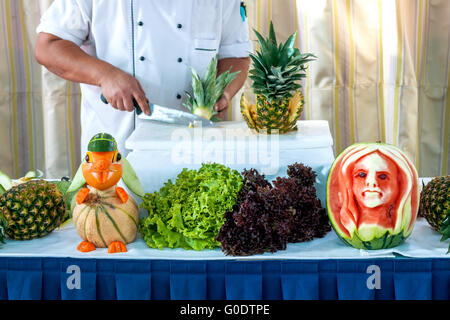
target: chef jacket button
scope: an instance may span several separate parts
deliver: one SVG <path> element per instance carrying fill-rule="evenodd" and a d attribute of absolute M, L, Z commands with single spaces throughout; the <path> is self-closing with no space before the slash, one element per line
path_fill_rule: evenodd
<path fill-rule="evenodd" d="M 142 26 L 145 24 L 141 21 L 139 21 L 138 24 L 138 26 Z"/>
<path fill-rule="evenodd" d="M 182 24 L 177 24 L 177 28 L 180 29 L 182 28 Z"/>
<path fill-rule="evenodd" d="M 178 100 L 181 100 L 182 98 L 183 97 L 179 94 L 176 95 L 178 96 L 176 96 Z"/>
<path fill-rule="evenodd" d="M 183 62 L 183 59 L 181 57 L 176 60 L 180 63 Z"/>
<path fill-rule="evenodd" d="M 145 61 L 145 57 L 143 56 L 142 55 L 139 59 L 141 60 L 139 61 Z"/>

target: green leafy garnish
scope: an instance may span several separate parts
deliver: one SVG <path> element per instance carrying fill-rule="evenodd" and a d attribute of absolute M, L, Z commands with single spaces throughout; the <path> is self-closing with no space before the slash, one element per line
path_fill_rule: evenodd
<path fill-rule="evenodd" d="M 174 184 L 170 179 L 158 192 L 144 195 L 141 207 L 148 211 L 148 216 L 141 220 L 141 232 L 148 246 L 161 249 L 165 247 L 200 250 L 220 247 L 220 243 L 215 240 L 220 229 L 225 220 L 224 216 L 227 211 L 231 211 L 237 199 L 237 195 L 243 184 L 243 180 L 239 172 L 230 169 L 222 165 L 213 163 L 214 164 L 205 164 L 198 170 L 190 170 L 184 169 L 178 176 Z"/>

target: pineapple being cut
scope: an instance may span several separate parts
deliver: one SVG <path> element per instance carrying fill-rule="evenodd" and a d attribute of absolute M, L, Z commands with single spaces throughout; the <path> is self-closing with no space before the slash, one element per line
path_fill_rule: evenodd
<path fill-rule="evenodd" d="M 232 73 L 228 70 L 217 77 L 217 67 L 218 59 L 216 55 L 211 61 L 203 78 L 201 78 L 197 72 L 191 67 L 192 79 L 192 94 L 186 91 L 187 101 L 184 105 L 189 111 L 198 116 L 211 120 L 217 113 L 214 109 L 214 107 L 223 94 L 226 88 L 235 78 L 239 72 Z"/>
<path fill-rule="evenodd" d="M 272 22 L 270 24 L 269 38 L 265 39 L 258 31 L 254 30 L 260 46 L 260 50 L 250 56 L 253 62 L 253 69 L 250 70 L 250 77 L 253 81 L 252 87 L 256 97 L 256 104 L 251 104 L 243 94 L 241 98 L 241 112 L 249 127 L 259 132 L 265 129 L 268 134 L 277 132 L 282 134 L 296 129 L 297 122 L 303 110 L 303 96 L 300 90 L 301 86 L 298 81 L 306 77 L 306 63 L 315 60 L 315 55 L 308 53 L 301 54 L 298 48 L 294 48 L 295 41 L 297 33 L 292 34 L 285 43 L 278 44 Z"/>

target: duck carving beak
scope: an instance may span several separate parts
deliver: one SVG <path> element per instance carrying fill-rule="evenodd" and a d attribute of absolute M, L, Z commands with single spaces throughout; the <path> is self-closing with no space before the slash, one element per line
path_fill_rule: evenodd
<path fill-rule="evenodd" d="M 103 184 L 108 180 L 109 176 L 109 167 L 111 163 L 112 162 L 105 160 L 107 159 L 98 159 L 94 164 L 94 169 L 97 173 L 97 178 L 99 183 Z"/>
<path fill-rule="evenodd" d="M 98 179 L 99 183 L 103 184 L 107 181 L 109 176 L 109 172 L 107 171 L 101 171 L 99 172 L 98 173 Z"/>

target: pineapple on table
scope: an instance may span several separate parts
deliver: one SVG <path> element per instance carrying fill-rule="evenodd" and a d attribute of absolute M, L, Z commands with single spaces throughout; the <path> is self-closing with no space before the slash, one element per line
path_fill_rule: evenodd
<path fill-rule="evenodd" d="M 254 31 L 258 39 L 260 50 L 250 56 L 253 62 L 253 69 L 250 70 L 250 77 L 253 81 L 252 87 L 256 97 L 256 104 L 250 104 L 243 93 L 241 99 L 241 112 L 249 127 L 257 131 L 267 130 L 268 135 L 275 132 L 286 133 L 296 129 L 296 124 L 303 110 L 303 105 L 304 101 L 299 82 L 301 79 L 306 77 L 306 64 L 314 60 L 315 56 L 310 53 L 300 53 L 299 49 L 294 47 L 296 37 L 297 33 L 292 34 L 285 43 L 278 44 L 272 22 L 270 24 L 269 38 L 265 39 L 258 31 Z"/>
<path fill-rule="evenodd" d="M 441 242 L 450 239 L 450 175 L 447 176 L 435 177 L 426 185 L 423 188 L 420 195 L 420 208 L 419 212 L 421 216 L 423 216 L 434 230 L 442 234 Z M 447 253 L 450 253 L 450 245 L 448 251 Z"/>
<path fill-rule="evenodd" d="M 63 193 L 58 188 L 56 184 L 43 180 L 34 180 L 16 185 L 5 191 L 0 197 L 0 241 L 4 238 L 4 234 L 15 240 L 30 240 L 43 237 L 50 233 L 61 225 L 66 215 L 66 207 Z"/>

